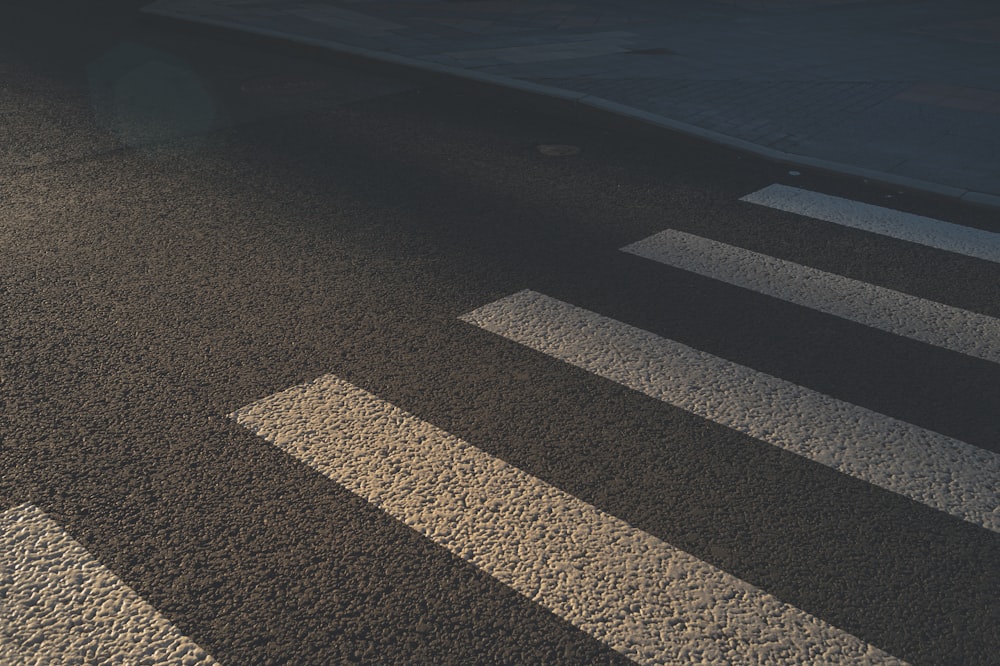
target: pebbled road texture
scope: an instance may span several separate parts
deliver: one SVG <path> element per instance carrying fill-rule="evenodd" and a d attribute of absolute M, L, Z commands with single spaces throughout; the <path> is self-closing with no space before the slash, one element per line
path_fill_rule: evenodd
<path fill-rule="evenodd" d="M 430 663 L 625 663 L 619 655 L 241 427 L 226 415 L 291 386 L 335 374 L 563 491 L 900 658 L 916 664 L 988 664 L 998 651 L 999 536 L 834 472 L 468 326 L 457 316 L 528 287 L 767 373 L 997 452 L 1000 376 L 994 364 L 877 331 L 621 253 L 618 248 L 671 227 L 996 317 L 1000 316 L 998 265 L 756 207 L 738 198 L 776 181 L 1000 232 L 995 215 L 932 196 L 805 172 L 691 141 L 595 130 L 449 90 L 371 76 L 278 48 L 173 33 L 131 23 L 126 3 L 105 10 L 39 2 L 3 22 L 3 171 L 0 175 L 0 393 L 0 509 L 32 502 L 185 635 L 223 664 Z M 142 94 L 123 95 L 109 117 L 107 77 L 94 86 L 92 65 L 125 52 L 170 74 L 177 90 L 208 91 L 213 121 L 195 125 Z M 283 96 L 246 94 L 244 83 L 277 78 L 327 82 L 325 88 Z M 556 159 L 539 153 L 537 144 L 576 144 L 580 154 Z"/>

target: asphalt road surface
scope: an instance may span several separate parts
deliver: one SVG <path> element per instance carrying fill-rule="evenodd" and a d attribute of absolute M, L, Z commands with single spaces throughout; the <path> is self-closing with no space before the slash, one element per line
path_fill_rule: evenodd
<path fill-rule="evenodd" d="M 519 106 L 262 43 L 137 21 L 127 1 L 109 9 L 39 2 L 1 22 L 0 99 L 0 663 L 438 664 L 813 663 L 995 664 L 1000 650 L 1000 223 L 998 214 L 860 181 L 804 172 L 682 139 L 568 124 Z"/>

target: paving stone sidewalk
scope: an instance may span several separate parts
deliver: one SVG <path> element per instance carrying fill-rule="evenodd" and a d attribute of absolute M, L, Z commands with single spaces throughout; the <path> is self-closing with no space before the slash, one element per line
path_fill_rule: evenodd
<path fill-rule="evenodd" d="M 596 108 L 792 162 L 852 173 L 1000 207 L 1000 6 L 992 0 L 580 0 L 569 2 L 535 2 L 524 0 L 158 0 L 142 10 L 149 14 L 232 28 L 529 91 L 565 101 L 568 109 Z"/>

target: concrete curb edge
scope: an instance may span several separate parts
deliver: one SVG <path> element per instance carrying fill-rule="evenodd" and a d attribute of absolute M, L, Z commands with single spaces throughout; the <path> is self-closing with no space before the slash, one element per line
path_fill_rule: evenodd
<path fill-rule="evenodd" d="M 869 180 L 953 199 L 963 203 L 1000 210 L 1000 196 L 913 178 L 819 158 L 784 152 L 602 98 L 551 86 L 425 61 L 322 39 L 298 36 L 220 19 L 195 18 L 145 6 L 139 10 L 143 14 L 185 23 L 210 26 L 309 47 L 434 75 L 474 82 L 501 90 L 510 90 L 563 105 L 578 121 L 580 106 L 618 120 L 622 119 L 700 139 L 713 144 L 753 154 L 766 159 L 800 167 L 817 169 L 837 174 L 864 178 Z"/>

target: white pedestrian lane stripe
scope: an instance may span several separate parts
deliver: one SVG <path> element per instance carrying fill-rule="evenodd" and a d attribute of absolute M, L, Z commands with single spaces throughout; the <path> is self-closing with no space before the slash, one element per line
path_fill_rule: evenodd
<path fill-rule="evenodd" d="M 128 664 L 196 666 L 216 663 L 205 651 L 178 631 L 167 619 L 95 559 L 57 524 L 36 507 L 25 504 L 0 513 L 0 663 L 34 665 L 63 664 Z"/>
<path fill-rule="evenodd" d="M 900 660 L 574 497 L 367 392 L 329 374 L 310 383 L 283 391 L 243 408 L 230 417 L 415 530 L 639 663 L 899 664 Z"/>
<path fill-rule="evenodd" d="M 956 253 L 1000 263 L 1000 234 L 887 208 L 779 184 L 774 184 L 742 197 L 741 200 L 775 209 Z"/>
<path fill-rule="evenodd" d="M 675 230 L 667 230 L 622 248 L 625 252 L 761 293 L 888 332 L 996 363 L 1000 363 L 1000 319 L 932 301 Z"/>
<path fill-rule="evenodd" d="M 780 448 L 993 531 L 1000 532 L 1000 455 L 766 374 L 527 289 L 462 316 L 462 320 L 513 341 Z"/>

